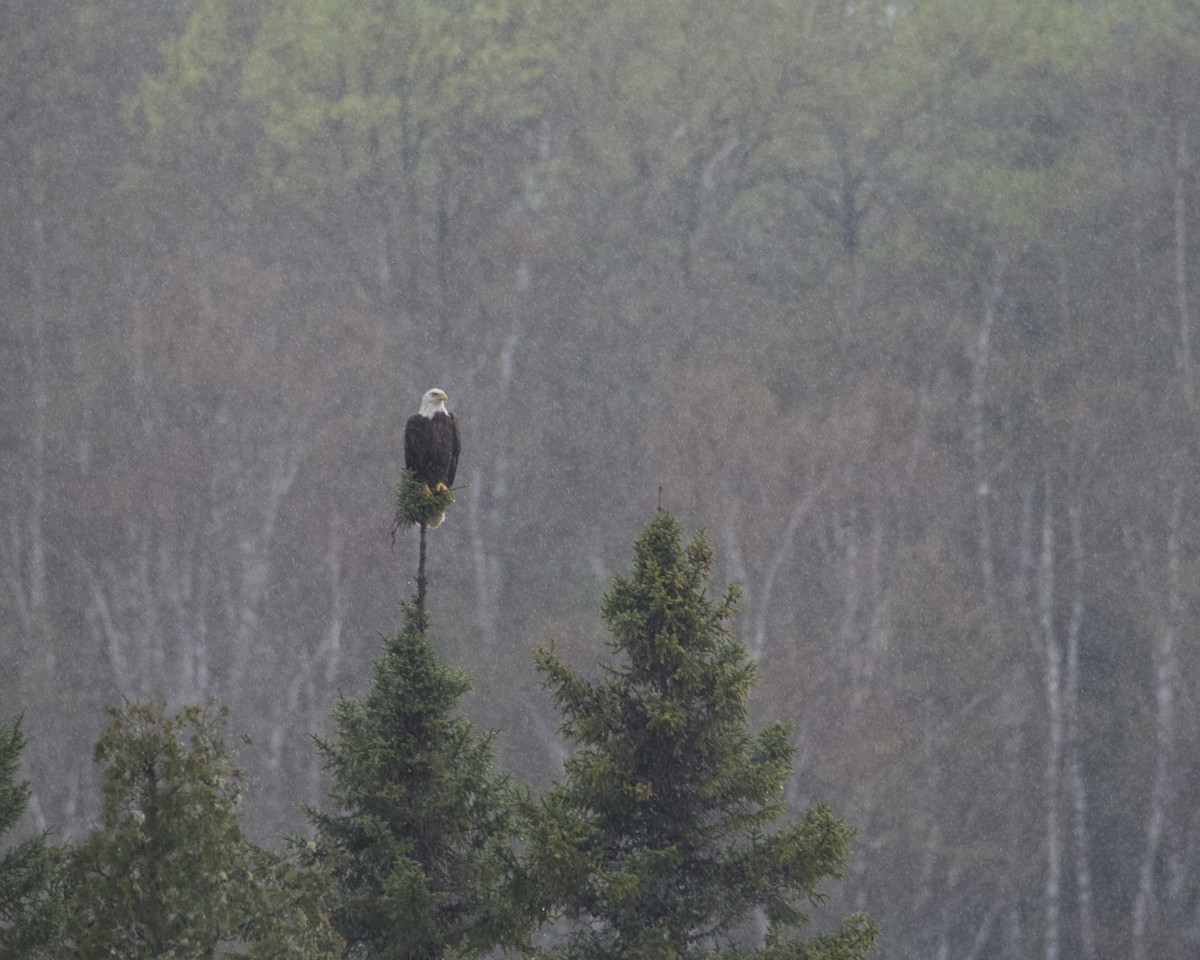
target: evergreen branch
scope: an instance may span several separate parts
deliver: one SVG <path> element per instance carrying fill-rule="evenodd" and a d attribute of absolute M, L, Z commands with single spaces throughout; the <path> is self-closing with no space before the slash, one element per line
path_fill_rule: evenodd
<path fill-rule="evenodd" d="M 455 501 L 454 492 L 463 487 L 446 488 L 439 490 L 432 489 L 416 480 L 412 470 L 405 469 L 396 488 L 396 505 L 394 530 L 424 524 L 444 513 L 451 503 Z"/>

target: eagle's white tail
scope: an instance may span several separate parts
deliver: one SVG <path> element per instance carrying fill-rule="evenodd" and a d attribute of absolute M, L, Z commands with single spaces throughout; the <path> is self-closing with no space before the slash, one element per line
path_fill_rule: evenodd
<path fill-rule="evenodd" d="M 441 525 L 445 518 L 445 514 L 443 513 L 428 520 L 425 526 L 429 529 L 435 529 Z"/>

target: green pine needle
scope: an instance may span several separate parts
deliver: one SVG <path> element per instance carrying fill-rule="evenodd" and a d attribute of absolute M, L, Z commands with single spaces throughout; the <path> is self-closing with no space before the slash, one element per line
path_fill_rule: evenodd
<path fill-rule="evenodd" d="M 450 504 L 454 502 L 454 488 L 438 491 L 431 488 L 426 492 L 426 485 L 416 480 L 412 470 L 405 469 L 396 488 L 396 510 L 395 519 L 398 526 L 409 527 L 422 523 L 426 523 L 444 513 Z"/>

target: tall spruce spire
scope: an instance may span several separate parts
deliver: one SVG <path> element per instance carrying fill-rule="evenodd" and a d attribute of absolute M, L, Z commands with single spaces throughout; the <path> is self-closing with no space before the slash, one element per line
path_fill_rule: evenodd
<path fill-rule="evenodd" d="M 465 674 L 440 663 L 413 603 L 404 606 L 402 627 L 396 635 L 385 638 L 366 696 L 360 700 L 340 696 L 333 713 L 335 737 L 316 741 L 333 779 L 333 812 L 308 811 L 323 850 L 331 859 L 338 886 L 334 922 L 349 945 L 364 946 L 372 960 L 430 960 L 444 956 L 475 957 L 522 939 L 522 915 L 510 906 L 506 891 L 517 866 L 511 845 L 513 789 L 508 779 L 493 772 L 493 735 L 480 733 L 456 711 L 459 699 L 472 685 Z"/>
<path fill-rule="evenodd" d="M 613 655 L 598 683 L 585 680 L 551 649 L 538 651 L 537 663 L 564 717 L 563 731 L 574 746 L 562 781 L 545 794 L 530 839 L 527 869 L 539 885 L 544 902 L 570 924 L 566 941 L 546 955 L 581 960 L 676 960 L 720 956 L 860 960 L 875 942 L 876 927 L 859 914 L 848 918 L 836 933 L 804 940 L 799 936 L 810 905 L 821 902 L 820 882 L 842 876 L 850 852 L 851 830 L 821 803 L 808 810 L 798 823 L 784 825 L 783 788 L 793 769 L 789 727 L 775 722 L 754 735 L 748 730 L 746 699 L 756 679 L 755 669 L 728 627 L 738 595 L 734 586 L 715 600 L 704 591 L 711 574 L 712 550 L 701 533 L 683 546 L 679 524 L 661 509 L 636 542 L 633 573 L 616 576 L 602 603 Z M 769 927 L 761 943 L 748 942 L 748 920 L 764 915 Z"/>

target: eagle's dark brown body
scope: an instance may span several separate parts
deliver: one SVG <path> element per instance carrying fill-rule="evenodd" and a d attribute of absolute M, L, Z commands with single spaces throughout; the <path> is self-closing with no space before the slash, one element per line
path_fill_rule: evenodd
<path fill-rule="evenodd" d="M 433 488 L 440 484 L 450 487 L 454 482 L 460 450 L 460 438 L 458 426 L 454 414 L 440 411 L 428 417 L 418 413 L 407 419 L 405 431 L 405 467 L 413 471 L 415 479 Z"/>

